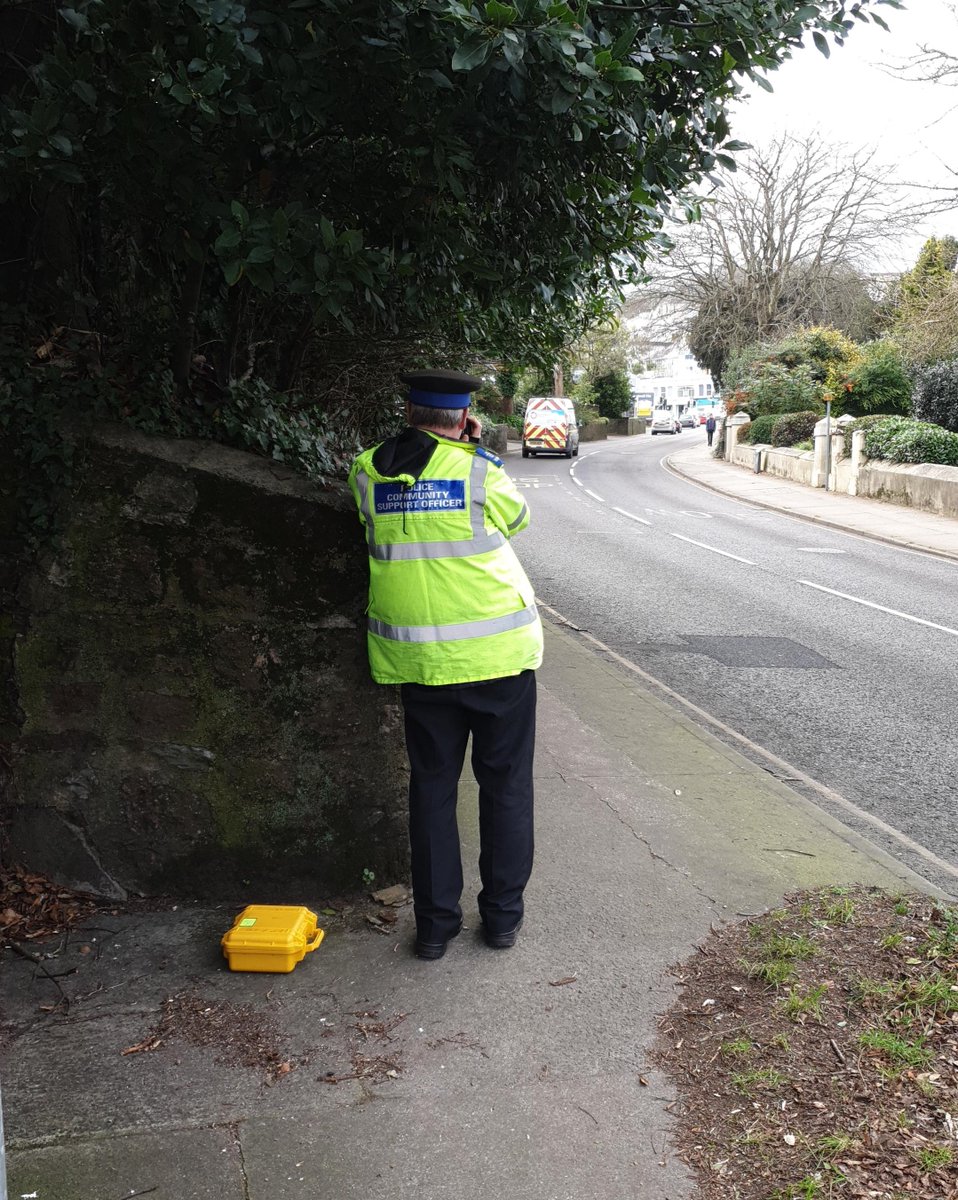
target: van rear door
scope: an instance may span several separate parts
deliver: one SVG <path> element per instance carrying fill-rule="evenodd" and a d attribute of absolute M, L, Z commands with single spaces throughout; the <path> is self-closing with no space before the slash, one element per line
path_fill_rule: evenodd
<path fill-rule="evenodd" d="M 565 451 L 569 433 L 569 415 L 565 403 L 561 398 L 551 397 L 530 398 L 527 405 L 523 433 L 523 455 L 540 451 L 558 453 Z"/>

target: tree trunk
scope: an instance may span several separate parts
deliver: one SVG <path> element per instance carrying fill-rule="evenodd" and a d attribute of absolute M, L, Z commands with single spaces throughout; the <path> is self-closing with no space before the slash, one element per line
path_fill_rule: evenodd
<path fill-rule="evenodd" d="M 201 294 L 205 265 L 205 258 L 200 261 L 190 261 L 186 271 L 179 307 L 176 340 L 173 350 L 172 369 L 175 382 L 181 393 L 189 392 L 195 333 L 196 315 Z"/>
<path fill-rule="evenodd" d="M 314 329 L 314 315 L 310 310 L 300 324 L 295 334 L 288 344 L 279 364 L 277 383 L 278 391 L 288 391 L 294 387 L 299 375 L 309 338 Z"/>

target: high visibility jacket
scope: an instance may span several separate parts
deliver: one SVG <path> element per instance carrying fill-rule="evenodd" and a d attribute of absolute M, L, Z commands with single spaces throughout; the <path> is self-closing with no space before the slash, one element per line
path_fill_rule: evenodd
<path fill-rule="evenodd" d="M 514 675 L 539 666 L 542 655 L 542 631 L 531 586 L 508 540 L 530 523 L 528 509 L 497 457 L 472 443 L 453 441 L 419 430 L 408 431 L 358 456 L 348 478 L 366 532 L 369 554 L 368 650 L 372 677 L 378 682 L 438 685 L 478 681 Z"/>

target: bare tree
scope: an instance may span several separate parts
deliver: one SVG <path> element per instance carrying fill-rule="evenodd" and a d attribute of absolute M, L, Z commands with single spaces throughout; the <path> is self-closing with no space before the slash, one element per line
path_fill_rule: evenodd
<path fill-rule="evenodd" d="M 917 53 L 886 68 L 889 74 L 906 81 L 950 88 L 958 88 L 958 53 L 927 43 L 920 45 Z M 945 172 L 951 176 L 954 182 L 935 183 L 919 182 L 914 185 L 925 198 L 921 215 L 931 215 L 943 212 L 953 212 L 958 202 L 958 167 L 954 146 L 946 135 L 939 138 L 936 148 L 938 158 Z M 928 114 L 926 130 L 938 126 L 955 112 L 958 103 L 941 93 L 942 106 L 936 115 Z M 958 6 L 950 4 L 948 8 L 958 30 Z"/>
<path fill-rule="evenodd" d="M 651 269 L 653 279 L 632 305 L 657 303 L 657 320 L 684 336 L 697 359 L 718 379 L 729 353 L 752 342 L 781 335 L 801 325 L 830 323 L 855 339 L 874 334 L 877 306 L 876 272 L 898 229 L 906 228 L 909 210 L 868 153 L 827 146 L 817 138 L 799 139 L 785 136 L 764 150 L 756 148 L 742 157 L 739 167 L 701 206 L 702 220 L 674 230 L 672 251 Z"/>

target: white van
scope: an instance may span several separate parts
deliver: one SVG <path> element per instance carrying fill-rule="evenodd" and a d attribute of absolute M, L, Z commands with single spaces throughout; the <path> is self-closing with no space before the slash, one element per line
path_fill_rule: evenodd
<path fill-rule="evenodd" d="M 528 400 L 525 413 L 522 438 L 522 454 L 524 458 L 542 453 L 562 454 L 569 459 L 579 454 L 579 432 L 577 418 L 572 400 L 562 397 L 533 397 Z"/>

